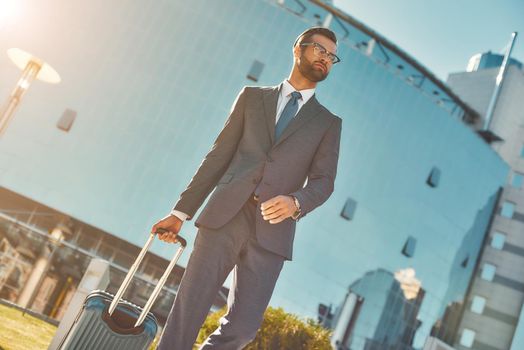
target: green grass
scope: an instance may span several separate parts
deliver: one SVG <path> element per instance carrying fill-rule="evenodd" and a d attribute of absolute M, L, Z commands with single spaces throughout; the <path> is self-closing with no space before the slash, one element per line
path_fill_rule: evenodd
<path fill-rule="evenodd" d="M 47 349 L 56 331 L 56 327 L 48 323 L 27 314 L 23 315 L 21 311 L 4 305 L 0 305 L 0 350 L 23 350 L 32 349 L 30 350 Z"/>
<path fill-rule="evenodd" d="M 20 310 L 0 304 L 0 350 L 46 350 L 51 342 L 57 328 L 53 325 L 27 314 L 23 315 Z M 158 336 L 149 349 L 154 350 L 158 343 Z"/>

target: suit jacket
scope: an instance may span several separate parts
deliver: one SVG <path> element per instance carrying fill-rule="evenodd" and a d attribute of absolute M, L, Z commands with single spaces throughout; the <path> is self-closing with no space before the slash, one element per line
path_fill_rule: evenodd
<path fill-rule="evenodd" d="M 216 229 L 224 225 L 238 213 L 260 182 L 259 195 L 260 199 L 256 216 L 256 234 L 259 245 L 291 261 L 296 222 L 289 218 L 277 224 L 271 224 L 263 219 L 260 210 L 260 203 L 278 195 L 292 195 L 297 197 L 301 206 L 302 217 L 327 200 L 333 191 L 337 168 L 342 120 L 319 103 L 314 95 L 305 103 L 284 131 L 279 140 L 275 141 L 276 108 L 280 86 L 268 87 L 258 87 L 246 86 L 241 90 L 234 103 L 229 116 L 222 130 L 187 187 L 182 193 L 174 208 L 187 214 L 192 217 L 213 189 L 214 190 L 207 204 L 196 220 L 195 225 Z"/>

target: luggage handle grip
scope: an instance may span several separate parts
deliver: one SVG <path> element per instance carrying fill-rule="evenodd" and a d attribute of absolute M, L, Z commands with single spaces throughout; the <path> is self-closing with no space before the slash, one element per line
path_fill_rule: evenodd
<path fill-rule="evenodd" d="M 177 234 L 176 237 L 176 241 L 181 244 L 181 246 L 185 248 L 187 244 L 186 240 L 184 238 Z M 159 234 L 167 232 L 170 232 L 166 229 L 162 228 L 158 228 L 155 232 L 155 234 Z"/>
<path fill-rule="evenodd" d="M 180 236 L 177 235 L 176 239 L 181 245 L 177 252 L 166 269 L 146 303 L 134 326 L 135 327 L 140 326 L 145 319 L 153 304 L 156 300 L 167 279 L 187 244 L 186 240 Z M 164 229 L 158 229 L 153 233 L 151 233 L 145 245 L 140 252 L 114 297 L 108 309 L 109 316 L 111 316 L 116 308 L 122 296 L 125 292 L 138 268 L 154 239 L 155 234 L 166 232 L 168 231 Z"/>

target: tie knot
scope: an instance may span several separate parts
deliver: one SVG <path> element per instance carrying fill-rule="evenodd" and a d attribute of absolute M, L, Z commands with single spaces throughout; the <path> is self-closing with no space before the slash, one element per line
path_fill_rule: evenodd
<path fill-rule="evenodd" d="M 291 94 L 291 98 L 296 100 L 302 97 L 300 92 L 296 91 L 293 91 Z"/>

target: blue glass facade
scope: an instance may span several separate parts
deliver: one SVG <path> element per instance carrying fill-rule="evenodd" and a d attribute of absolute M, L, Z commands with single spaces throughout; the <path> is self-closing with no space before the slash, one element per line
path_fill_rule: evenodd
<path fill-rule="evenodd" d="M 508 167 L 491 148 L 464 123 L 464 110 L 425 72 L 414 66 L 405 56 L 376 43 L 368 33 L 339 18 L 332 18 L 325 8 L 307 2 L 304 10 L 291 1 L 236 0 L 212 1 L 156 1 L 154 5 L 121 0 L 108 3 L 98 0 L 82 3 L 52 0 L 28 9 L 23 22 L 31 24 L 31 30 L 21 24 L 0 33 L 1 48 L 20 47 L 42 57 L 57 69 L 64 82 L 52 87 L 35 81 L 0 144 L 0 185 L 59 210 L 139 246 L 144 243 L 150 226 L 170 209 L 197 168 L 223 124 L 233 100 L 243 85 L 276 85 L 288 75 L 292 65 L 292 42 L 308 26 L 327 23 L 340 36 L 338 55 L 343 61 L 334 67 L 328 79 L 317 87 L 317 99 L 344 120 L 336 191 L 326 203 L 298 223 L 293 261 L 286 263 L 270 304 L 307 317 L 316 317 L 319 302 L 337 308 L 350 288 L 370 274 L 385 279 L 371 288 L 387 299 L 369 296 L 365 287 L 353 288 L 365 301 L 350 341 L 353 349 L 362 349 L 388 335 L 367 333 L 370 318 L 378 328 L 387 318 L 378 318 L 383 312 L 408 308 L 411 313 L 398 333 L 400 343 L 420 349 L 428 335 L 448 327 L 442 320 L 464 297 L 501 186 L 506 178 Z M 399 271 L 412 270 L 424 296 L 415 295 L 416 306 L 399 296 Z M 20 73 L 4 58 L 0 65 L 0 96 L 7 96 Z M 67 107 L 77 112 L 76 120 L 68 133 L 54 126 Z M 174 247 L 157 242 L 153 249 L 158 254 L 169 259 Z M 196 232 L 190 221 L 181 230 L 191 246 Z M 257 83 L 248 79 L 256 60 Z M 185 266 L 189 252 L 180 261 Z"/>

